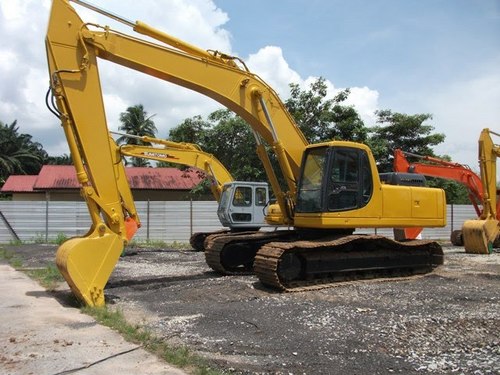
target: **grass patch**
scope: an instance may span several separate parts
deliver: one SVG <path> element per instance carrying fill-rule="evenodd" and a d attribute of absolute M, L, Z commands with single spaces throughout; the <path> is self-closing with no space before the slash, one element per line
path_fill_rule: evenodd
<path fill-rule="evenodd" d="M 192 353 L 187 347 L 175 347 L 168 344 L 160 338 L 156 337 L 152 332 L 143 326 L 127 322 L 122 312 L 118 310 L 111 309 L 106 306 L 104 307 L 83 307 L 81 311 L 93 317 L 101 324 L 109 327 L 121 334 L 127 341 L 140 345 L 149 352 L 163 359 L 167 362 L 173 365 L 181 368 L 188 369 L 190 373 L 197 375 L 220 375 L 224 373 L 211 369 L 205 364 L 203 359 Z"/>
<path fill-rule="evenodd" d="M 13 252 L 7 250 L 0 246 L 0 259 L 7 261 L 10 266 L 17 270 L 23 271 L 30 277 L 40 283 L 41 286 L 50 291 L 54 290 L 60 282 L 64 282 L 64 279 L 55 265 L 50 265 L 44 268 L 30 269 L 23 269 L 22 259 L 18 258 Z"/>
<path fill-rule="evenodd" d="M 63 233 L 58 233 L 55 239 L 56 240 L 50 241 L 56 244 L 60 245 L 68 239 L 68 237 Z"/>
<path fill-rule="evenodd" d="M 2 247 L 0 247 L 0 259 L 2 259 L 8 262 L 8 264 L 12 266 L 13 268 L 17 269 L 22 267 L 22 260 L 16 256 L 13 252 L 7 250 Z"/>
<path fill-rule="evenodd" d="M 30 277 L 34 279 L 47 290 L 52 291 L 58 286 L 58 284 L 64 281 L 63 277 L 55 265 L 50 265 L 45 268 L 36 269 L 30 270 L 25 271 Z"/>
<path fill-rule="evenodd" d="M 127 245 L 129 247 L 148 248 L 175 249 L 176 250 L 191 250 L 192 248 L 189 243 L 181 242 L 173 241 L 175 242 L 167 242 L 160 240 L 149 240 L 143 241 L 133 240 Z"/>
<path fill-rule="evenodd" d="M 33 242 L 37 244 L 42 244 L 46 243 L 46 236 L 42 233 L 36 233 L 35 237 L 33 238 Z"/>

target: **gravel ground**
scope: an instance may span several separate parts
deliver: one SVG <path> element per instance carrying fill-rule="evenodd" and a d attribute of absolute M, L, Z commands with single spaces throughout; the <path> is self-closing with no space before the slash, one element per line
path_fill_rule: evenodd
<path fill-rule="evenodd" d="M 392 373 L 415 374 L 500 374 L 500 253 L 485 255 L 464 254 L 463 248 L 445 247 L 445 264 L 431 274 L 404 279 L 377 280 L 343 283 L 332 288 L 316 291 L 282 294 L 265 289 L 253 275 L 221 277 L 206 267 L 202 253 L 164 249 L 129 249 L 118 264 L 106 288 L 107 302 L 119 306 L 131 321 L 141 322 L 172 343 L 185 345 L 208 359 L 213 365 L 229 373 L 246 374 L 387 374 Z M 3 246 L 21 257 L 26 267 L 35 267 L 54 262 L 55 247 L 39 245 Z"/>

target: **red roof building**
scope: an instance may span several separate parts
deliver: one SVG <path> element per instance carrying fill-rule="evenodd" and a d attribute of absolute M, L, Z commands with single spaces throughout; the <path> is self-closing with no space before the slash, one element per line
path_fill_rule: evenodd
<path fill-rule="evenodd" d="M 0 190 L 1 193 L 12 194 L 14 200 L 81 200 L 79 192 L 80 186 L 73 166 L 59 165 L 44 165 L 37 176 L 25 175 L 11 175 Z M 204 175 L 195 170 L 182 171 L 176 168 L 162 168 L 130 167 L 125 169 L 135 200 L 158 200 L 165 201 L 186 199 L 189 191 L 202 181 Z"/>
<path fill-rule="evenodd" d="M 38 177 L 39 176 L 33 175 L 11 175 L 7 180 L 3 186 L 0 190 L 1 192 L 10 193 L 16 192 L 17 193 L 34 193 L 33 188 Z"/>

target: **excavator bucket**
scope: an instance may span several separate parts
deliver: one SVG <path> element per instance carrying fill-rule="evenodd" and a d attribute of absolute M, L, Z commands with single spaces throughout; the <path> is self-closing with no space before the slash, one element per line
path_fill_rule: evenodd
<path fill-rule="evenodd" d="M 493 248 L 493 244 L 499 232 L 499 221 L 492 219 L 486 220 L 468 220 L 464 222 L 462 229 L 462 235 L 464 243 L 465 253 L 487 254 L 491 253 Z"/>
<path fill-rule="evenodd" d="M 101 225 L 98 229 L 94 229 L 88 236 L 81 238 L 72 238 L 64 242 L 59 248 L 56 255 L 56 263 L 58 268 L 73 292 L 82 302 L 89 306 L 101 306 L 105 304 L 104 293 L 104 288 L 122 252 L 124 246 L 124 242 L 123 238 L 110 230 L 105 225 Z"/>

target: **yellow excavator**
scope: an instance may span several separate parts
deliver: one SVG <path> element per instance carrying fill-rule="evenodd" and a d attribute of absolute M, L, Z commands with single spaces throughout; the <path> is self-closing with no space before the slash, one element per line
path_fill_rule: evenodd
<path fill-rule="evenodd" d="M 339 280 L 393 276 L 428 272 L 443 262 L 443 252 L 438 243 L 426 240 L 400 242 L 377 235 L 354 235 L 355 228 L 443 227 L 446 223 L 446 204 L 443 190 L 423 187 L 397 186 L 381 182 L 371 150 L 364 144 L 342 141 L 309 144 L 274 90 L 257 75 L 249 70 L 240 58 L 211 50 L 204 50 L 175 38 L 140 21 L 132 22 L 82 1 L 75 1 L 131 27 L 135 32 L 155 39 L 155 43 L 113 30 L 109 27 L 83 22 L 68 0 L 53 0 L 46 38 L 46 44 L 53 109 L 61 121 L 93 224 L 87 234 L 64 242 L 57 251 L 56 263 L 75 295 L 89 306 L 105 304 L 104 287 L 123 249 L 140 223 L 128 185 L 124 181 L 125 176 L 123 163 L 113 163 L 99 77 L 98 60 L 103 59 L 195 91 L 217 101 L 243 118 L 254 132 L 258 153 L 277 201 L 277 207 L 269 207 L 266 220 L 269 224 L 287 226 L 289 230 L 259 231 L 209 236 L 205 242 L 207 263 L 218 272 L 229 273 L 251 268 L 264 285 L 281 290 L 301 290 L 320 287 Z M 274 170 L 265 146 L 274 152 L 279 164 L 279 171 Z M 279 186 L 278 171 L 286 183 L 286 189 Z M 221 202 L 225 200 L 223 190 Z"/>
<path fill-rule="evenodd" d="M 222 226 L 230 228 L 211 232 L 197 232 L 192 234 L 190 238 L 190 244 L 196 251 L 204 251 L 204 242 L 207 236 L 225 234 L 232 232 L 256 231 L 265 225 L 265 211 L 269 203 L 269 188 L 267 182 L 236 181 L 222 163 L 214 156 L 203 151 L 198 145 L 184 142 L 178 142 L 146 136 L 139 136 L 116 132 L 109 133 L 143 142 L 140 144 L 131 144 L 117 145 L 113 138 L 110 138 L 110 145 L 115 164 L 121 163 L 123 157 L 133 157 L 187 166 L 203 171 L 209 180 L 212 193 L 219 204 L 218 211 L 218 216 Z M 223 194 L 224 200 L 220 201 Z"/>
<path fill-rule="evenodd" d="M 478 155 L 482 188 L 482 199 L 481 197 L 482 211 L 478 218 L 465 221 L 462 227 L 462 236 L 466 253 L 488 254 L 492 252 L 493 245 L 500 233 L 500 223 L 498 219 L 497 204 L 497 174 L 496 170 L 497 166 L 496 160 L 500 155 L 500 146 L 494 143 L 491 137 L 491 134 L 498 136 L 500 135 L 486 128 L 481 131 L 478 143 Z"/>

